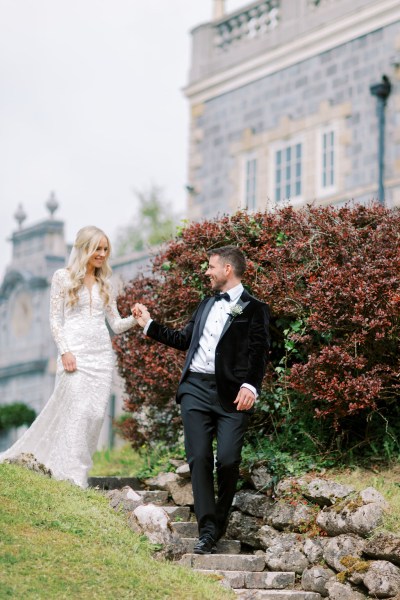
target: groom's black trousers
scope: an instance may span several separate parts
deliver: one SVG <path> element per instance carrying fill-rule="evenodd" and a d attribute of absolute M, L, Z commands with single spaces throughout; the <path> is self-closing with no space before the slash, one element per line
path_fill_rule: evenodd
<path fill-rule="evenodd" d="M 199 529 L 199 536 L 209 533 L 216 539 L 223 533 L 236 489 L 244 435 L 250 414 L 238 411 L 230 413 L 223 409 L 219 400 L 214 376 L 200 373 L 189 373 L 185 380 L 180 384 L 178 392 L 184 429 L 186 457 L 190 466 L 194 499 L 194 507 Z M 218 492 L 216 502 L 214 490 L 214 465 L 213 442 L 214 436 L 217 440 L 216 461 Z"/>

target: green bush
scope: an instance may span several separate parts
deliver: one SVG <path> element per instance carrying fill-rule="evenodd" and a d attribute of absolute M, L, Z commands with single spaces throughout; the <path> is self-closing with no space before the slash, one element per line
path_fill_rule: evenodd
<path fill-rule="evenodd" d="M 0 406 L 0 430 L 6 430 L 24 425 L 30 425 L 36 419 L 36 412 L 25 404 L 23 403 L 15 403 L 7 405 Z"/>

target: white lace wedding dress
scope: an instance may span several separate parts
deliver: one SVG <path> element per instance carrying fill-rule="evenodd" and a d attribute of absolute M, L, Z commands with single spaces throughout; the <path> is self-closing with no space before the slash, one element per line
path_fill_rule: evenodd
<path fill-rule="evenodd" d="M 67 305 L 70 277 L 67 269 L 59 269 L 54 274 L 51 287 L 50 316 L 51 330 L 59 351 L 56 379 L 54 392 L 34 423 L 13 446 L 0 455 L 0 462 L 24 453 L 32 453 L 38 461 L 50 469 L 54 478 L 64 480 L 69 480 L 82 487 L 87 487 L 87 474 L 92 465 L 92 456 L 95 451 L 109 398 L 114 360 L 110 337 L 105 320 L 106 319 L 115 333 L 121 333 L 132 327 L 136 320 L 132 317 L 120 318 L 114 296 L 107 306 L 105 306 L 96 282 L 90 291 L 85 285 L 80 289 L 78 302 L 73 308 Z M 72 352 L 76 358 L 77 370 L 71 373 L 64 371 L 60 355 L 68 351 Z"/>

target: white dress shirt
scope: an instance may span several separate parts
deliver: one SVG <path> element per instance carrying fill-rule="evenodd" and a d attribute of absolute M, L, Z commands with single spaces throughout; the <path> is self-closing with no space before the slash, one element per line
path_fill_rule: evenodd
<path fill-rule="evenodd" d="M 215 301 L 207 317 L 202 334 L 200 338 L 198 347 L 194 355 L 191 363 L 189 367 L 190 371 L 215 374 L 215 351 L 223 329 L 229 315 L 229 309 L 237 303 L 244 289 L 241 283 L 227 291 L 230 297 L 230 301 L 223 299 Z"/>

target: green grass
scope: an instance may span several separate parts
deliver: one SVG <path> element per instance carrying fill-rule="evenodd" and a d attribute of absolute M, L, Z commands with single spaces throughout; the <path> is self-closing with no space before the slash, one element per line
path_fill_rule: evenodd
<path fill-rule="evenodd" d="M 93 466 L 90 473 L 91 476 L 134 476 L 146 466 L 146 459 L 144 454 L 140 454 L 132 449 L 128 444 L 111 450 L 96 451 L 93 457 Z"/>
<path fill-rule="evenodd" d="M 165 446 L 158 446 L 150 448 L 146 447 L 139 452 L 132 449 L 128 444 L 124 446 L 110 450 L 97 451 L 93 458 L 93 465 L 90 476 L 133 476 L 143 480 L 150 477 L 153 477 L 162 471 L 167 471 L 173 469 L 169 461 L 170 458 L 179 458 L 184 459 L 185 456 L 183 446 L 176 446 L 167 449 Z"/>
<path fill-rule="evenodd" d="M 106 496 L 94 490 L 82 490 L 66 482 L 58 482 L 16 466 L 1 464 L 0 472 L 0 599 L 13 598 L 71 600 L 129 598 L 137 600 L 216 600 L 235 597 L 232 593 L 225 590 L 217 583 L 178 565 L 152 559 L 148 542 L 134 534 L 127 526 L 124 515 L 110 509 Z"/>

